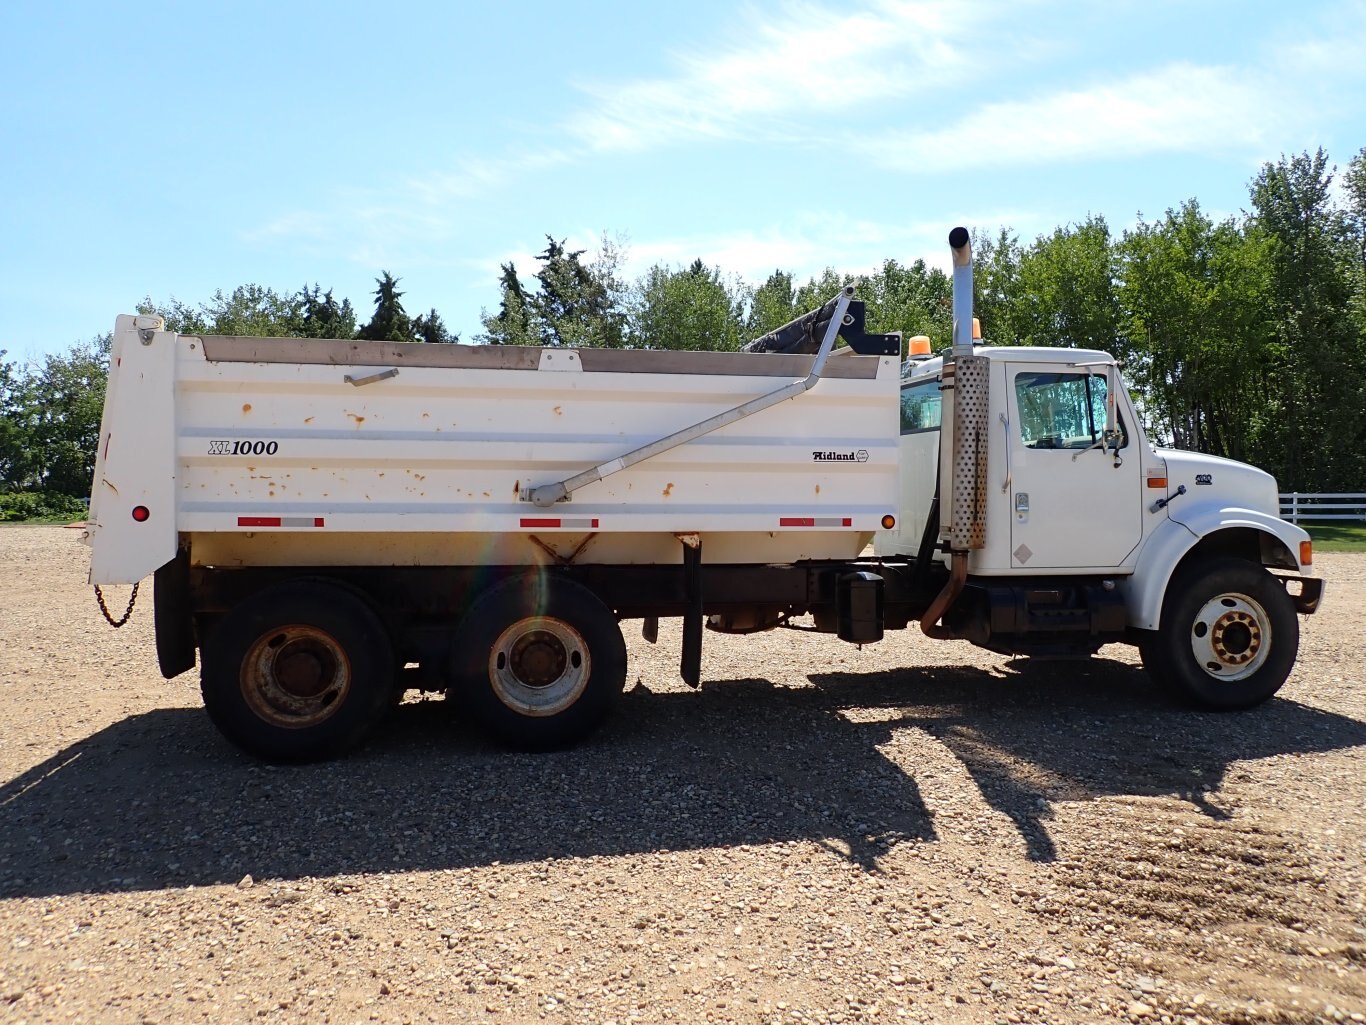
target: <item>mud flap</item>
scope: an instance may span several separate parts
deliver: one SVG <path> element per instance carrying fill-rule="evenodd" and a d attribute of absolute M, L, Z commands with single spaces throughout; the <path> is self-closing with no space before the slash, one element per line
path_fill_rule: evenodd
<path fill-rule="evenodd" d="M 195 641 L 190 596 L 188 551 L 181 549 L 173 559 L 156 570 L 154 576 L 154 620 L 157 656 L 160 670 L 164 678 L 170 679 L 195 667 Z"/>
<path fill-rule="evenodd" d="M 683 544 L 683 576 L 685 600 L 680 675 L 687 685 L 695 688 L 700 686 L 700 670 L 704 619 L 703 606 L 700 535 L 680 535 L 680 540 Z"/>

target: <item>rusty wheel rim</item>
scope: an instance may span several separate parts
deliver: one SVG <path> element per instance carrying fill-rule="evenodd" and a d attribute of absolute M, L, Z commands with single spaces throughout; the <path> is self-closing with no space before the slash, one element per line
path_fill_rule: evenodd
<path fill-rule="evenodd" d="M 504 630 L 491 649 L 488 666 L 489 681 L 498 699 L 508 707 L 524 715 L 538 717 L 558 714 L 572 706 L 582 695 L 589 679 L 591 661 L 588 646 L 580 633 L 563 620 L 537 616 L 520 620 Z"/>
<path fill-rule="evenodd" d="M 352 683 L 351 665 L 345 650 L 329 633 L 308 625 L 287 625 L 268 631 L 253 644 L 243 660 L 240 680 L 243 697 L 250 708 L 259 718 L 276 726 L 293 729 L 315 726 L 333 716 L 343 705 Z"/>

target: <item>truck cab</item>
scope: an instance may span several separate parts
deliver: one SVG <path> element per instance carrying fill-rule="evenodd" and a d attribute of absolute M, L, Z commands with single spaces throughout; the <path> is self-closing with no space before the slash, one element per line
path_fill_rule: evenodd
<path fill-rule="evenodd" d="M 903 364 L 900 411 L 898 524 L 877 537 L 874 550 L 881 559 L 928 558 L 947 568 L 955 555 L 951 525 L 973 517 L 980 522 L 979 542 L 959 552 L 966 570 L 961 590 L 942 610 L 931 636 L 955 635 L 1010 654 L 1091 654 L 1109 640 L 1136 644 L 1154 675 L 1194 703 L 1217 708 L 1248 707 L 1279 687 L 1294 660 L 1298 638 L 1297 613 L 1313 612 L 1321 599 L 1322 582 L 1314 577 L 1309 534 L 1280 519 L 1276 481 L 1258 468 L 1214 456 L 1162 448 L 1148 439 L 1113 356 L 1097 350 L 973 345 L 969 359 L 984 382 L 967 401 L 981 406 L 973 426 L 953 422 L 952 405 L 965 403 L 962 384 L 954 385 L 954 354 L 913 359 Z M 979 450 L 977 488 L 966 486 L 954 452 L 967 444 Z"/>

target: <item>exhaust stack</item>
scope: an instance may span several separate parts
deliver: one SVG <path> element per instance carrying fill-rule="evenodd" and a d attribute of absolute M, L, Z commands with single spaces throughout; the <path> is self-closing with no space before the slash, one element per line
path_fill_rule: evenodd
<path fill-rule="evenodd" d="M 952 302 L 953 324 L 952 350 L 955 357 L 970 356 L 973 350 L 973 279 L 971 246 L 969 231 L 960 225 L 951 230 L 949 239 L 952 255 Z"/>
<path fill-rule="evenodd" d="M 940 533 L 948 542 L 951 560 L 950 579 L 919 621 L 923 632 L 932 638 L 947 639 L 959 636 L 952 627 L 940 621 L 953 610 L 967 582 L 969 553 L 984 548 L 986 527 L 989 388 L 989 362 L 986 357 L 973 354 L 974 323 L 972 313 L 973 280 L 970 235 L 965 227 L 954 227 L 949 236 L 953 265 L 953 335 L 951 355 L 945 361 L 943 371 L 944 425 L 949 429 L 941 434 Z"/>

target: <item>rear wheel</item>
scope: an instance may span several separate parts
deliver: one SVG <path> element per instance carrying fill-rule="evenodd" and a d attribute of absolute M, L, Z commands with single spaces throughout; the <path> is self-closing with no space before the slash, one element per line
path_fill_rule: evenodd
<path fill-rule="evenodd" d="M 502 582 L 479 597 L 461 622 L 453 639 L 450 696 L 500 743 L 526 751 L 566 747 L 584 738 L 600 724 L 625 685 L 626 648 L 615 616 L 590 590 L 569 581 L 539 576 L 526 576 Z"/>
<path fill-rule="evenodd" d="M 1281 582 L 1259 565 L 1237 558 L 1219 558 L 1195 565 L 1172 579 L 1159 630 L 1146 636 L 1139 646 L 1145 666 L 1172 694 L 1194 705 L 1213 710 L 1236 710 L 1252 707 L 1272 697 L 1287 679 L 1298 652 L 1299 626 L 1294 604 Z"/>
<path fill-rule="evenodd" d="M 233 744 L 269 761 L 307 761 L 332 756 L 356 747 L 381 717 L 394 690 L 393 657 L 388 633 L 373 610 L 350 588 L 318 579 L 277 585 L 251 597 L 224 615 L 214 628 L 203 650 L 201 686 L 207 711 L 217 727 Z"/>

